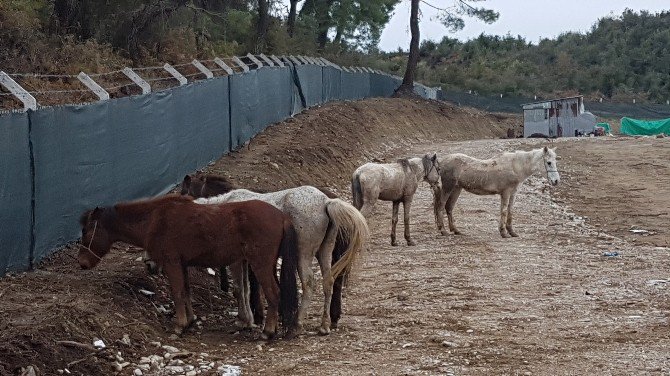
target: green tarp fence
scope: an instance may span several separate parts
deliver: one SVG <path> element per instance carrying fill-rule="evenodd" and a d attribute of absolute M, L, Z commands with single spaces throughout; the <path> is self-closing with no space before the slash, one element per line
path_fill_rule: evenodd
<path fill-rule="evenodd" d="M 628 135 L 655 135 L 663 133 L 666 134 L 670 134 L 670 118 L 659 120 L 641 120 L 624 117 L 621 120 L 621 126 L 620 133 Z"/>

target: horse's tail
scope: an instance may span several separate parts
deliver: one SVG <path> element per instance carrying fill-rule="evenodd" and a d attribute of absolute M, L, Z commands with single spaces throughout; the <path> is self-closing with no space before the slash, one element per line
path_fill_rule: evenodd
<path fill-rule="evenodd" d="M 280 313 L 282 317 L 282 326 L 287 329 L 288 333 L 292 333 L 297 327 L 298 299 L 296 274 L 298 266 L 298 244 L 296 232 L 293 224 L 289 219 L 285 219 L 283 235 L 279 250 L 279 255 L 282 259 L 280 275 Z"/>
<path fill-rule="evenodd" d="M 356 171 L 352 177 L 352 190 L 353 204 L 356 209 L 360 210 L 363 205 L 363 195 L 362 188 L 360 182 L 360 174 Z"/>
<path fill-rule="evenodd" d="M 354 264 L 360 253 L 364 248 L 369 238 L 369 231 L 366 220 L 357 208 L 339 199 L 332 199 L 327 204 L 326 209 L 332 224 L 333 224 L 338 232 L 339 241 L 346 245 L 345 250 L 338 250 L 342 257 L 331 267 L 331 275 L 335 280 L 341 273 L 348 274 Z"/>

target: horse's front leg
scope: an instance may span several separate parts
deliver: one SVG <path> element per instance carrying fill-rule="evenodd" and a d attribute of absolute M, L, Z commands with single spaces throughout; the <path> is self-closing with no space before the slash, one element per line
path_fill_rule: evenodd
<path fill-rule="evenodd" d="M 508 208 L 509 203 L 511 194 L 511 192 L 505 191 L 501 193 L 501 203 L 500 214 L 499 229 L 500 235 L 504 238 L 508 238 L 511 236 L 507 232 L 506 228 Z"/>
<path fill-rule="evenodd" d="M 412 201 L 412 197 L 408 197 L 403 201 L 404 217 L 404 236 L 406 240 L 408 246 L 413 246 L 417 244 L 411 239 L 410 232 L 410 214 Z"/>
<path fill-rule="evenodd" d="M 391 240 L 391 244 L 392 246 L 396 246 L 398 245 L 396 239 L 396 229 L 398 220 L 398 216 L 400 201 L 393 201 L 392 212 L 392 219 Z"/>
<path fill-rule="evenodd" d="M 438 231 L 445 236 L 449 233 L 444 229 L 444 224 L 443 211 L 445 207 L 446 203 L 446 199 L 449 196 L 444 194 L 442 189 L 439 185 L 435 185 L 432 187 L 433 191 L 433 195 L 434 215 Z"/>
<path fill-rule="evenodd" d="M 187 313 L 187 309 L 186 300 L 188 299 L 189 295 L 186 290 L 184 271 L 184 269 L 180 263 L 175 261 L 172 262 L 168 261 L 163 268 L 166 276 L 170 285 L 175 308 L 175 312 L 176 326 L 174 330 L 176 334 L 182 334 L 188 326 L 189 320 Z"/>
<path fill-rule="evenodd" d="M 192 323 L 196 321 L 197 317 L 194 313 L 192 306 L 192 300 L 190 284 L 190 278 L 188 268 L 185 266 L 183 266 L 184 284 L 186 295 L 186 302 L 185 300 L 186 307 L 187 323 L 187 327 L 191 325 Z"/>
<path fill-rule="evenodd" d="M 447 214 L 449 225 L 449 229 L 456 235 L 460 235 L 461 233 L 455 226 L 453 215 L 453 210 L 462 190 L 463 189 L 459 187 L 454 189 L 450 194 L 445 207 Z"/>
<path fill-rule="evenodd" d="M 506 228 L 508 233 L 513 237 L 518 237 L 518 235 L 514 230 L 512 226 L 512 215 L 514 200 L 515 202 L 516 191 L 514 191 L 510 196 L 508 207 L 506 222 Z"/>

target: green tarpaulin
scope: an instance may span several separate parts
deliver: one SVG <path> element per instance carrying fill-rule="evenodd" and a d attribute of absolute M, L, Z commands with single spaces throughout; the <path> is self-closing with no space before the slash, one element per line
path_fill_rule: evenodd
<path fill-rule="evenodd" d="M 605 134 L 611 134 L 611 128 L 610 124 L 605 122 L 600 122 L 602 123 L 597 123 L 597 126 L 600 127 L 604 128 L 605 132 Z"/>
<path fill-rule="evenodd" d="M 666 119 L 650 121 L 640 120 L 623 117 L 621 120 L 621 128 L 620 130 L 622 134 L 631 135 L 655 135 L 663 133 L 666 134 L 670 134 L 670 119 Z"/>

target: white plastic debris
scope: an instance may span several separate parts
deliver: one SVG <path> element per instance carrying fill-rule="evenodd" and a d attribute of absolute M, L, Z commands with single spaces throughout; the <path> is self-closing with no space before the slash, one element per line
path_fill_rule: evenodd
<path fill-rule="evenodd" d="M 207 273 L 213 276 L 217 275 L 216 274 L 216 272 L 211 268 L 207 268 Z"/>
<path fill-rule="evenodd" d="M 217 370 L 218 371 L 220 376 L 240 376 L 241 374 L 241 369 L 239 366 L 229 365 L 222 365 L 224 366 L 220 366 Z"/>
<path fill-rule="evenodd" d="M 105 343 L 101 340 L 94 340 L 93 344 L 95 348 L 102 349 L 106 348 L 106 347 Z"/>
<path fill-rule="evenodd" d="M 147 296 L 150 296 L 155 295 L 155 292 L 150 291 L 143 289 L 139 289 L 139 292 Z"/>

